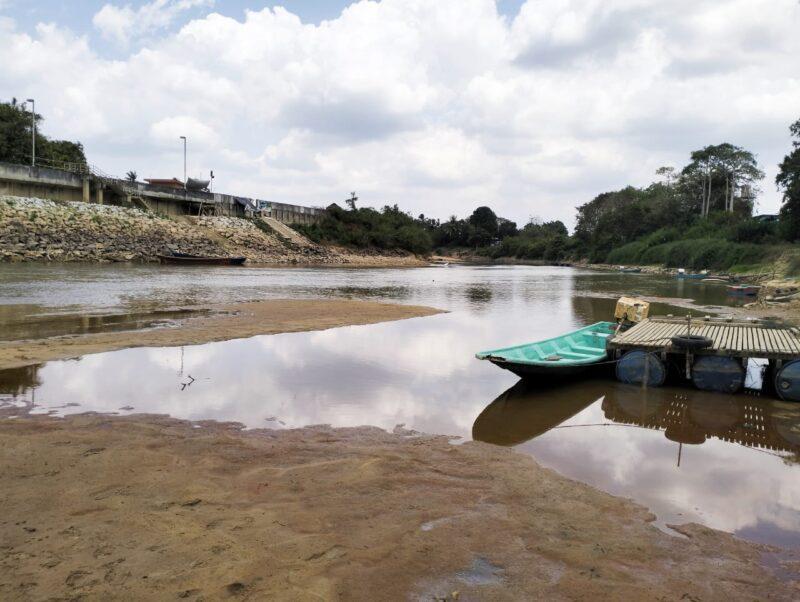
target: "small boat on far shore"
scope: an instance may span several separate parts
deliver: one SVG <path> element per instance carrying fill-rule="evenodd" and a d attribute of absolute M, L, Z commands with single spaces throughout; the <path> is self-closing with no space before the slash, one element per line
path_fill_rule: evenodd
<path fill-rule="evenodd" d="M 679 269 L 676 275 L 678 279 L 703 279 L 709 277 L 708 271 L 704 271 L 699 273 L 690 273 L 685 271 L 685 269 Z"/>
<path fill-rule="evenodd" d="M 638 267 L 630 267 L 620 266 L 618 270 L 622 273 L 640 273 L 642 272 L 642 268 Z"/>
<path fill-rule="evenodd" d="M 534 375 L 570 375 L 584 371 L 607 358 L 606 341 L 616 330 L 617 324 L 610 322 L 600 322 L 554 338 L 516 346 L 476 353 L 476 358 L 489 361 L 522 377 Z"/>
<path fill-rule="evenodd" d="M 200 256 L 177 252 L 174 252 L 170 255 L 158 255 L 159 260 L 162 264 L 183 265 L 223 265 L 240 266 L 246 261 L 246 257 L 220 257 Z"/>

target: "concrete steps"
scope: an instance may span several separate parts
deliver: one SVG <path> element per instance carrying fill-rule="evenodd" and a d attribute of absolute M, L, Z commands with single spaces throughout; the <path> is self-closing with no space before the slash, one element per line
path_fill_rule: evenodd
<path fill-rule="evenodd" d="M 276 219 L 269 217 L 261 217 L 260 219 L 279 235 L 284 238 L 301 247 L 311 247 L 315 246 L 313 243 L 296 231 Z"/>

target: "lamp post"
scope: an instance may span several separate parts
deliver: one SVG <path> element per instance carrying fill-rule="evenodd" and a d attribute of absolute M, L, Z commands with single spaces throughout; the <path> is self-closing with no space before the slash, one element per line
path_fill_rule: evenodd
<path fill-rule="evenodd" d="M 187 173 L 186 164 L 186 152 L 187 140 L 186 136 L 180 136 L 180 137 L 183 141 L 184 164 L 184 188 L 186 191 L 187 185 L 187 178 L 186 171 Z"/>
<path fill-rule="evenodd" d="M 32 153 L 31 166 L 35 168 L 35 161 L 36 149 L 35 140 L 36 132 L 35 109 L 35 103 L 34 99 L 27 99 L 27 101 L 31 103 L 32 121 Z"/>

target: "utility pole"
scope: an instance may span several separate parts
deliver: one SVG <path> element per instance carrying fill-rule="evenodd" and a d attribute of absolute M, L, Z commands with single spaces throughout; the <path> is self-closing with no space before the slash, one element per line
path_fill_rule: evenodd
<path fill-rule="evenodd" d="M 184 189 L 187 190 L 187 171 L 186 164 L 187 140 L 186 136 L 179 136 L 183 140 L 184 170 Z"/>
<path fill-rule="evenodd" d="M 36 122 L 35 107 L 35 103 L 34 99 L 27 99 L 27 101 L 31 103 L 32 123 L 32 151 L 31 166 L 35 168 L 35 163 L 36 147 L 35 143 L 36 135 Z"/>

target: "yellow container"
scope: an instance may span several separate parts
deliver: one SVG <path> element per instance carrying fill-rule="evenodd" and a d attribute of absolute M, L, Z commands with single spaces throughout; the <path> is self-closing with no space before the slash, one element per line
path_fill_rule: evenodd
<path fill-rule="evenodd" d="M 640 299 L 628 297 L 622 297 L 617 302 L 615 310 L 615 320 L 637 323 L 647 318 L 649 313 L 649 303 Z"/>

